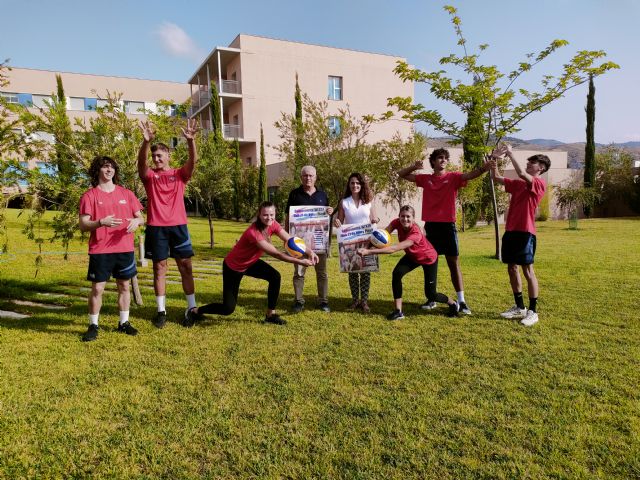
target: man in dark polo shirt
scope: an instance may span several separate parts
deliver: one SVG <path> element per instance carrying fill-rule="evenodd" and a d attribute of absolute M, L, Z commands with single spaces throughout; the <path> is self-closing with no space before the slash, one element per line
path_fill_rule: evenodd
<path fill-rule="evenodd" d="M 315 167 L 308 165 L 301 168 L 301 186 L 291 191 L 288 198 L 286 210 L 285 230 L 289 231 L 289 208 L 292 206 L 323 206 L 327 207 L 327 214 L 331 215 L 334 209 L 329 206 L 328 198 L 325 192 L 316 188 L 315 185 L 317 177 Z M 328 295 L 327 253 L 318 253 L 318 261 L 314 266 L 316 273 L 319 309 L 325 312 L 329 312 Z M 295 300 L 292 311 L 297 314 L 303 310 L 305 301 L 303 296 L 306 267 L 296 264 L 294 267 L 293 283 L 295 295 Z"/>

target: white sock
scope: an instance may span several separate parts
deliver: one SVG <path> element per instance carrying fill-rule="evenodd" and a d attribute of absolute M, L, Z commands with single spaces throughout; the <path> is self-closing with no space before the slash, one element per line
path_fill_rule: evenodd
<path fill-rule="evenodd" d="M 159 312 L 164 312 L 165 310 L 165 304 L 166 298 L 163 294 L 162 296 L 156 296 L 157 310 Z"/>
<path fill-rule="evenodd" d="M 98 323 L 99 313 L 95 314 L 89 314 L 89 324 L 92 325 L 98 325 Z"/>
<path fill-rule="evenodd" d="M 457 294 L 457 300 L 459 304 L 461 303 L 465 303 L 464 295 L 464 291 L 458 291 Z"/>
<path fill-rule="evenodd" d="M 119 321 L 119 325 L 121 325 L 128 321 L 129 317 L 129 311 L 120 311 L 119 314 L 120 316 Z"/>
<path fill-rule="evenodd" d="M 188 305 L 187 309 L 195 308 L 197 306 L 195 298 L 195 294 L 188 294 L 190 295 L 185 295 Z"/>

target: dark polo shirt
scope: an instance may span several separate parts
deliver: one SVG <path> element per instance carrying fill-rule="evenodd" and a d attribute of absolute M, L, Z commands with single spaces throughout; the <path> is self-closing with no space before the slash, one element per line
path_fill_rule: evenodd
<path fill-rule="evenodd" d="M 289 208 L 292 206 L 329 206 L 329 201 L 325 192 L 316 188 L 316 191 L 311 195 L 305 192 L 302 186 L 290 191 L 286 207 L 286 215 L 289 215 Z"/>

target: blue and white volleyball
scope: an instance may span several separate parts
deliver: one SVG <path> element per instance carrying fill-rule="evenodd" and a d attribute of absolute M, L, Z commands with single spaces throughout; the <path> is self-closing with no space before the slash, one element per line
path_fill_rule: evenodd
<path fill-rule="evenodd" d="M 289 255 L 295 258 L 300 258 L 304 255 L 306 250 L 306 246 L 302 238 L 296 237 L 290 237 L 287 241 L 285 245 L 286 250 Z"/>
<path fill-rule="evenodd" d="M 376 229 L 371 233 L 370 240 L 371 244 L 377 248 L 382 248 L 388 246 L 391 242 L 391 238 L 388 232 L 384 229 Z"/>

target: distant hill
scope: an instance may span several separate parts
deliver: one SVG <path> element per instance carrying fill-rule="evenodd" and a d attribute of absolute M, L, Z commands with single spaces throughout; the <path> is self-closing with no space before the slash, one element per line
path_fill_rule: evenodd
<path fill-rule="evenodd" d="M 523 140 L 524 143 L 530 144 L 549 147 L 554 147 L 562 145 L 564 145 L 564 143 L 556 140 L 550 139 L 530 139 L 528 140 Z"/>

